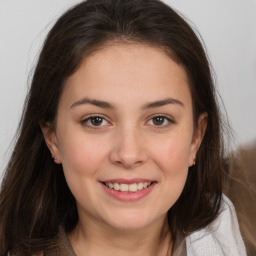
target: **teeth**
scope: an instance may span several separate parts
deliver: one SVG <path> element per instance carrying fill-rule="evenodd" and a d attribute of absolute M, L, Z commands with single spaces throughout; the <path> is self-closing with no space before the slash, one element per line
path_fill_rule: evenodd
<path fill-rule="evenodd" d="M 138 183 L 137 188 L 139 190 L 143 189 L 144 187 L 143 183 Z"/>
<path fill-rule="evenodd" d="M 136 192 L 143 189 L 149 187 L 147 186 L 151 185 L 151 182 L 141 182 L 139 183 L 127 184 L 111 183 L 105 183 L 105 185 L 112 189 L 124 192 Z"/>
<path fill-rule="evenodd" d="M 125 192 L 127 192 L 129 189 L 128 184 L 120 184 L 120 191 Z"/>
<path fill-rule="evenodd" d="M 114 183 L 114 190 L 119 190 L 119 186 L 120 187 L 118 183 Z"/>
<path fill-rule="evenodd" d="M 129 184 L 129 191 L 132 192 L 136 192 L 137 190 L 137 184 L 135 183 L 131 184 Z"/>

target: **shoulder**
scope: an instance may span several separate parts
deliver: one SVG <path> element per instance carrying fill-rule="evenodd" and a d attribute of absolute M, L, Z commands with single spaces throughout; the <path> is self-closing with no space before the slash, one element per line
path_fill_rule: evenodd
<path fill-rule="evenodd" d="M 219 214 L 215 221 L 208 226 L 200 230 L 193 233 L 186 238 L 187 255 L 190 256 L 198 255 L 231 256 L 246 256 L 246 252 L 244 244 L 240 232 L 236 214 L 234 207 L 231 201 L 223 194 L 222 206 Z"/>

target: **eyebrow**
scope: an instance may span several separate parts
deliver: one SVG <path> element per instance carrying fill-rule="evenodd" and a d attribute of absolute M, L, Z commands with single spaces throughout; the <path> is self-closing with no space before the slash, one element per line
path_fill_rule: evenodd
<path fill-rule="evenodd" d="M 99 100 L 86 98 L 84 98 L 76 102 L 71 105 L 71 108 L 82 105 L 86 104 L 90 104 L 98 107 L 110 109 L 114 109 L 114 106 L 107 102 Z M 151 102 L 144 105 L 142 107 L 143 110 L 153 108 L 160 107 L 169 104 L 176 104 L 182 106 L 184 106 L 184 104 L 180 101 L 176 99 L 170 98 L 168 98 L 163 100 Z"/>
<path fill-rule="evenodd" d="M 107 102 L 94 99 L 84 98 L 72 104 L 71 107 L 72 108 L 76 106 L 82 105 L 85 104 L 89 104 L 97 106 L 103 108 L 113 109 L 114 108 L 111 104 Z"/>
<path fill-rule="evenodd" d="M 146 104 L 142 106 L 142 109 L 148 109 L 152 108 L 159 107 L 169 104 L 176 104 L 181 106 L 184 107 L 184 104 L 180 101 L 176 99 L 171 98 L 167 98 L 167 99 L 162 100 L 149 103 Z"/>

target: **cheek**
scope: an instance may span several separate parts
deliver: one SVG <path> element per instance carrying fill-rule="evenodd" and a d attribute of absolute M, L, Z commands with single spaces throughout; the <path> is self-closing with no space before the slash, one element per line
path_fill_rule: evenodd
<path fill-rule="evenodd" d="M 96 188 L 98 184 L 97 179 L 98 171 L 100 167 L 105 160 L 106 153 L 107 149 L 102 145 L 103 143 L 98 142 L 92 138 L 89 138 L 83 134 L 78 133 L 71 135 L 63 140 L 60 146 L 60 152 L 62 160 L 62 164 L 65 177 L 68 185 L 77 202 L 84 205 L 84 201 L 86 196 L 86 204 L 88 207 L 92 207 L 91 202 L 94 202 L 97 192 Z"/>
<path fill-rule="evenodd" d="M 186 182 L 188 172 L 189 162 L 190 143 L 188 137 L 187 139 L 182 136 L 181 137 L 177 135 L 178 136 L 171 137 L 165 140 L 160 144 L 157 144 L 151 152 L 152 157 L 159 170 L 161 170 L 161 180 L 163 189 L 163 193 L 166 197 L 166 205 L 168 209 L 174 204 L 181 194 L 183 189 Z"/>
<path fill-rule="evenodd" d="M 71 172 L 78 175 L 91 175 L 95 173 L 104 159 L 106 154 L 107 150 L 101 140 L 94 140 L 93 137 L 86 136 L 78 133 L 73 136 L 71 136 L 67 139 L 62 140 L 63 142 L 60 147 L 60 151 L 62 160 L 63 169 L 67 172 Z"/>
<path fill-rule="evenodd" d="M 175 134 L 177 135 L 167 137 L 158 143 L 154 143 L 152 146 L 151 154 L 155 161 L 161 168 L 164 172 L 175 172 L 173 173 L 180 171 L 184 169 L 188 169 L 189 165 L 190 149 L 190 140 L 189 136 Z"/>

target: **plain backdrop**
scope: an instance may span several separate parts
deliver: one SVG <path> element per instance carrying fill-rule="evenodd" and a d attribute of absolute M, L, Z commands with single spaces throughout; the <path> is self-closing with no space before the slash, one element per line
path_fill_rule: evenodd
<path fill-rule="evenodd" d="M 169 4 L 185 16 L 189 23 L 199 31 L 205 43 L 210 60 L 217 76 L 216 84 L 225 106 L 231 124 L 234 130 L 236 145 L 246 145 L 256 140 L 256 25 L 256 0 L 168 0 L 164 1 Z M 23 104 L 29 84 L 29 78 L 33 70 L 40 48 L 47 33 L 57 19 L 67 8 L 81 1 L 75 0 L 23 0 L 19 1 L 9 0 L 0 0 L 0 121 L 0 176 L 8 160 L 12 149 L 12 142 L 22 111 Z"/>

